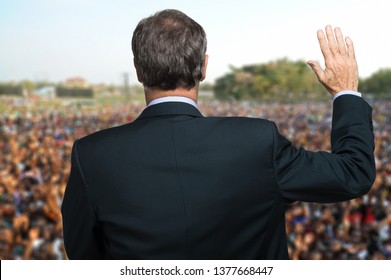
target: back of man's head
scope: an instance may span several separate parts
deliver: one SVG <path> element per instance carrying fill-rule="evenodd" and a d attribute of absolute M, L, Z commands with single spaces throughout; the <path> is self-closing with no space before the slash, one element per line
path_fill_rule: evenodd
<path fill-rule="evenodd" d="M 143 83 L 144 87 L 151 88 L 158 88 L 164 90 L 173 90 L 179 87 L 190 89 L 197 86 L 202 77 L 202 71 L 204 66 L 206 49 L 207 44 L 206 35 L 202 27 L 196 22 L 182 12 L 175 10 L 164 10 L 140 21 L 133 34 L 132 43 L 132 48 L 134 56 L 134 63 L 138 74 L 139 80 Z"/>

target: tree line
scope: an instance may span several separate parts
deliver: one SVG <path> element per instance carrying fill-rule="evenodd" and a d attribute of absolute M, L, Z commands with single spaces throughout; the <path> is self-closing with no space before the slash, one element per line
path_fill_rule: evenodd
<path fill-rule="evenodd" d="M 303 60 L 292 61 L 286 58 L 276 60 L 261 64 L 247 65 L 239 68 L 231 67 L 229 72 L 216 80 L 213 88 L 216 98 L 226 100 L 238 100 L 251 99 L 285 101 L 299 100 L 302 99 L 323 100 L 329 97 L 325 90 L 317 80 L 315 75 L 307 64 Z M 382 69 L 365 79 L 360 79 L 359 87 L 359 91 L 374 95 L 375 97 L 386 98 L 391 98 L 391 68 L 389 69 Z"/>
<path fill-rule="evenodd" d="M 301 60 L 293 61 L 286 58 L 283 58 L 266 63 L 249 65 L 238 67 L 231 66 L 229 72 L 217 79 L 214 84 L 206 83 L 201 83 L 200 90 L 213 91 L 216 99 L 229 100 L 240 100 L 285 101 L 318 100 L 328 100 L 329 96 L 317 80 L 315 75 L 307 64 Z M 377 98 L 384 98 L 391 99 L 391 68 L 385 68 L 377 71 L 367 78 L 359 80 L 359 91 Z M 36 82 L 29 80 L 23 80 L 17 83 L 0 83 L 0 87 L 12 85 L 21 87 L 29 92 L 44 86 L 58 86 L 61 84 L 46 81 Z M 98 91 L 111 92 L 120 91 L 121 86 L 112 85 L 100 85 Z M 143 92 L 141 87 L 136 85 L 132 87 L 132 92 Z"/>

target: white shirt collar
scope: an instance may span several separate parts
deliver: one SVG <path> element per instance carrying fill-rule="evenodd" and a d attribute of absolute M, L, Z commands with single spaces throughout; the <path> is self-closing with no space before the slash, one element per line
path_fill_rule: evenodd
<path fill-rule="evenodd" d="M 163 97 L 152 100 L 147 106 L 148 107 L 157 104 L 167 102 L 183 102 L 191 105 L 197 108 L 197 105 L 195 101 L 189 98 L 181 96 L 166 96 L 168 97 Z"/>

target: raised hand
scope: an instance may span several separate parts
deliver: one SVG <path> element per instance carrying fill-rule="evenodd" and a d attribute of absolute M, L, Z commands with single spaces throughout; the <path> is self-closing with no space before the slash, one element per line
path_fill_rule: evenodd
<path fill-rule="evenodd" d="M 339 92 L 345 90 L 357 91 L 358 87 L 358 69 L 352 40 L 348 37 L 344 38 L 341 31 L 338 27 L 333 30 L 329 25 L 325 27 L 326 32 L 326 36 L 322 30 L 318 30 L 317 35 L 319 42 L 325 61 L 325 68 L 323 71 L 318 62 L 311 60 L 307 62 L 311 67 L 318 79 L 328 91 L 333 96 Z"/>

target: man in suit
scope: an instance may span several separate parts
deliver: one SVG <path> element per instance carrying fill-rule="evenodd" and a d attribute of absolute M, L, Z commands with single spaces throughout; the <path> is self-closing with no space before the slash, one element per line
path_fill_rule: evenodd
<path fill-rule="evenodd" d="M 374 145 L 370 107 L 357 91 L 358 73 L 352 41 L 348 38 L 344 39 L 339 28 L 326 27 L 326 34 L 318 30 L 318 38 L 326 63 L 325 71 L 314 61 L 308 62 L 321 82 L 333 97 L 332 152 L 313 152 L 293 147 L 287 139 L 280 135 L 274 123 L 265 119 L 234 117 L 204 117 L 197 109 L 198 84 L 205 78 L 208 59 L 206 52 L 206 36 L 202 27 L 184 14 L 175 10 L 165 10 L 141 21 L 134 32 L 132 42 L 134 61 L 139 80 L 144 85 L 147 107 L 134 122 L 101 131 L 75 141 L 72 152 L 72 166 L 62 206 L 65 248 L 70 259 L 288 259 L 284 218 L 284 204 L 294 201 L 329 203 L 352 199 L 368 192 L 375 178 Z"/>

